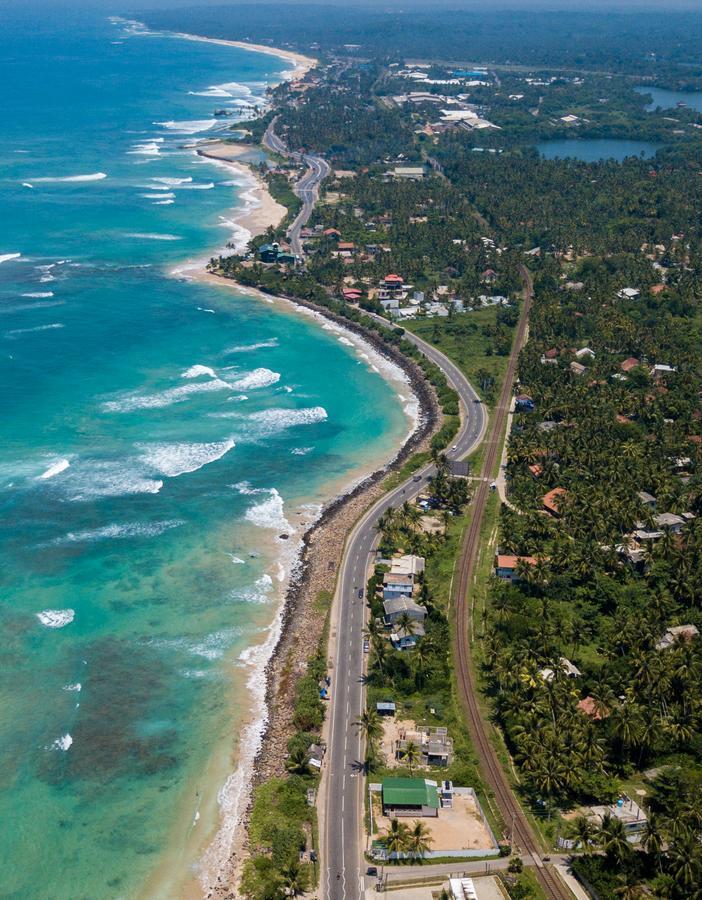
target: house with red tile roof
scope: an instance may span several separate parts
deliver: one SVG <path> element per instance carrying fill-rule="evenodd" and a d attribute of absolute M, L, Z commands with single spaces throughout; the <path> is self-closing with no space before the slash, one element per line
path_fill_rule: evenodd
<path fill-rule="evenodd" d="M 513 582 L 518 581 L 517 569 L 520 564 L 533 566 L 537 563 L 537 559 L 530 556 L 521 556 L 497 554 L 495 562 L 495 575 L 499 578 L 506 581 Z"/>
<path fill-rule="evenodd" d="M 567 496 L 567 492 L 564 488 L 558 487 L 548 492 L 542 499 L 542 504 L 545 510 L 550 514 L 557 517 L 561 515 L 561 511 L 560 511 L 563 500 Z"/>
<path fill-rule="evenodd" d="M 634 368 L 640 365 L 639 360 L 633 357 L 629 357 L 620 364 L 620 368 L 624 373 L 628 373 L 630 371 Z"/>

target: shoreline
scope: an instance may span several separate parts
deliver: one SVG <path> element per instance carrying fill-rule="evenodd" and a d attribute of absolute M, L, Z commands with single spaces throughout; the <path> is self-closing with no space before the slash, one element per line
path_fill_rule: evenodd
<path fill-rule="evenodd" d="M 295 312 L 320 319 L 319 326 L 356 337 L 355 350 L 394 388 L 400 380 L 372 363 L 363 345 L 399 369 L 410 398 L 398 395 L 412 425 L 394 454 L 383 464 L 348 483 L 326 501 L 297 542 L 281 591 L 279 604 L 264 641 L 248 648 L 257 662 L 247 679 L 248 711 L 232 751 L 232 769 L 218 792 L 219 819 L 196 861 L 196 878 L 207 897 L 236 897 L 244 863 L 249 855 L 249 824 L 255 789 L 268 778 L 285 775 L 286 744 L 292 730 L 294 696 L 298 679 L 305 673 L 311 647 L 319 644 L 326 619 L 315 607 L 318 593 L 326 590 L 333 592 L 346 538 L 361 515 L 384 493 L 382 484 L 388 474 L 400 467 L 411 454 L 427 447 L 430 438 L 440 426 L 441 414 L 436 396 L 418 365 L 362 327 L 312 303 L 300 299 L 265 293 L 208 271 L 202 259 L 172 270 L 174 275 L 235 290 L 246 297 L 257 296 L 262 302 L 290 304 Z M 278 227 L 288 210 L 273 199 L 264 180 L 240 159 L 252 151 L 252 146 L 214 140 L 196 147 L 197 154 L 215 164 L 225 166 L 250 180 L 253 187 L 244 189 L 238 197 L 245 205 L 232 211 L 233 232 L 226 245 L 236 251 L 271 226 Z M 300 78 L 317 60 L 268 47 L 185 34 L 174 35 L 184 39 L 205 41 L 265 53 L 294 62 L 298 68 L 283 75 L 284 79 Z M 417 408 L 414 417 L 408 412 L 408 404 Z"/>
<path fill-rule="evenodd" d="M 295 687 L 308 662 L 311 634 L 318 642 L 324 622 L 314 608 L 318 592 L 334 589 L 337 568 L 347 535 L 358 518 L 383 492 L 381 482 L 416 450 L 425 448 L 441 417 L 436 397 L 417 365 L 361 327 L 333 314 L 330 310 L 296 298 L 268 294 L 206 270 L 208 260 L 198 259 L 172 269 L 172 275 L 233 290 L 245 297 L 257 297 L 261 302 L 289 304 L 294 312 L 319 319 L 319 327 L 336 331 L 346 342 L 353 336 L 356 353 L 395 389 L 411 424 L 400 446 L 385 463 L 339 486 L 305 528 L 288 560 L 286 581 L 281 585 L 279 604 L 264 640 L 248 648 L 255 663 L 247 680 L 247 712 L 232 751 L 232 769 L 218 790 L 218 820 L 195 862 L 195 878 L 207 897 L 236 897 L 244 860 L 248 858 L 249 820 L 255 790 L 265 779 L 285 774 L 285 748 L 291 729 Z M 282 222 L 288 210 L 273 199 L 264 180 L 241 160 L 253 147 L 216 140 L 196 147 L 198 156 L 248 178 L 252 187 L 244 187 L 237 200 L 245 202 L 232 210 L 231 221 L 234 229 L 226 245 L 238 247 Z M 384 369 L 378 356 L 400 370 L 399 377 Z M 377 366 L 365 350 L 376 356 Z M 409 412 L 409 406 L 416 407 L 416 415 Z"/>
<path fill-rule="evenodd" d="M 256 44 L 243 41 L 209 37 L 181 32 L 170 32 L 175 37 L 187 40 L 210 43 L 222 46 L 226 46 L 264 54 L 278 58 L 293 64 L 293 69 L 283 73 L 283 80 L 296 80 L 300 78 L 308 71 L 317 65 L 318 60 L 296 52 L 261 44 Z"/>
<path fill-rule="evenodd" d="M 246 804 L 236 826 L 228 859 L 207 891 L 206 897 L 236 897 L 244 863 L 248 857 L 249 827 L 254 790 L 265 780 L 285 775 L 286 744 L 291 733 L 296 682 L 305 673 L 311 650 L 322 636 L 327 615 L 320 617 L 316 604 L 320 591 L 334 591 L 338 566 L 348 534 L 361 516 L 384 492 L 383 481 L 415 452 L 425 449 L 441 424 L 441 413 L 435 393 L 417 364 L 360 326 L 308 301 L 280 295 L 270 295 L 220 275 L 205 273 L 195 277 L 199 281 L 228 287 L 244 295 L 258 295 L 263 302 L 281 301 L 333 323 L 340 330 L 354 334 L 407 376 L 409 390 L 419 406 L 415 424 L 393 456 L 385 463 L 325 503 L 317 517 L 303 533 L 273 627 L 279 632 L 262 672 L 265 702 L 261 720 L 246 725 L 247 738 L 252 727 L 260 723 L 259 744 L 244 791 Z"/>
<path fill-rule="evenodd" d="M 243 229 L 248 235 L 246 242 L 264 233 L 268 227 L 278 227 L 288 213 L 287 209 L 272 197 L 264 180 L 246 164 L 237 159 L 251 152 L 251 146 L 240 147 L 220 140 L 196 147 L 197 155 L 217 165 L 221 165 L 247 178 L 252 182 L 252 186 L 241 193 L 239 199 L 245 199 L 245 207 L 233 208 L 232 223 L 237 227 L 227 243 L 233 243 L 239 229 Z M 238 240 L 243 241 L 243 235 Z M 253 205 L 248 204 L 253 200 Z"/>

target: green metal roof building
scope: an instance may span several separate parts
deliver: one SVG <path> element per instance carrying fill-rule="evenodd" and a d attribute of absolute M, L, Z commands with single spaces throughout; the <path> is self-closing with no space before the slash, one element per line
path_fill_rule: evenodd
<path fill-rule="evenodd" d="M 437 817 L 440 804 L 436 783 L 422 778 L 389 778 L 382 781 L 382 792 L 383 814 L 390 817 L 411 816 L 418 816 Z"/>

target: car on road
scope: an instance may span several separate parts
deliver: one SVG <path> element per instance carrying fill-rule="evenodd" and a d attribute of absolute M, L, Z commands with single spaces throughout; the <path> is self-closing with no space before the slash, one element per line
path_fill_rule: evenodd
<path fill-rule="evenodd" d="M 472 401 L 477 404 L 483 403 L 482 402 L 481 398 L 476 397 L 476 398 Z"/>
<path fill-rule="evenodd" d="M 453 445 L 451 449 L 452 451 L 453 452 L 457 451 L 458 448 L 457 445 Z"/>
<path fill-rule="evenodd" d="M 413 478 L 413 482 L 415 482 L 416 483 L 421 481 L 422 480 L 422 476 L 420 475 L 415 475 Z"/>
<path fill-rule="evenodd" d="M 358 590 L 358 599 L 363 599 L 363 595 L 364 593 L 362 588 Z"/>
<path fill-rule="evenodd" d="M 366 871 L 367 876 L 376 877 L 378 873 L 377 867 L 375 866 L 369 866 Z"/>
<path fill-rule="evenodd" d="M 368 654 L 369 650 L 369 641 L 364 639 L 363 644 L 363 652 Z"/>

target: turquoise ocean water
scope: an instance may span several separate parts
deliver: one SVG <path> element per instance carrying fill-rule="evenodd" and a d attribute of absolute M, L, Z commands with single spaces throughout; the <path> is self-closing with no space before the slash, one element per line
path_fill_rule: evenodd
<path fill-rule="evenodd" d="M 287 64 L 271 56 L 161 35 L 98 19 L 7 19 L 0 30 L 0 84 L 5 84 L 0 149 L 0 342 L 2 441 L 0 453 L 0 852 L 2 897 L 94 898 L 179 895 L 188 872 L 203 871 L 202 854 L 219 827 L 215 850 L 225 852 L 241 784 L 233 763 L 237 737 L 259 709 L 261 647 L 274 636 L 280 584 L 291 564 L 291 546 L 322 503 L 344 484 L 391 456 L 409 427 L 397 391 L 342 335 L 282 306 L 169 275 L 176 265 L 220 248 L 230 237 L 232 208 L 245 201 L 246 179 L 196 156 L 190 144 L 224 127 L 212 114 L 216 107 L 238 108 L 261 101 L 266 84 L 279 80 Z M 204 868 L 218 861 L 211 849 Z"/>

